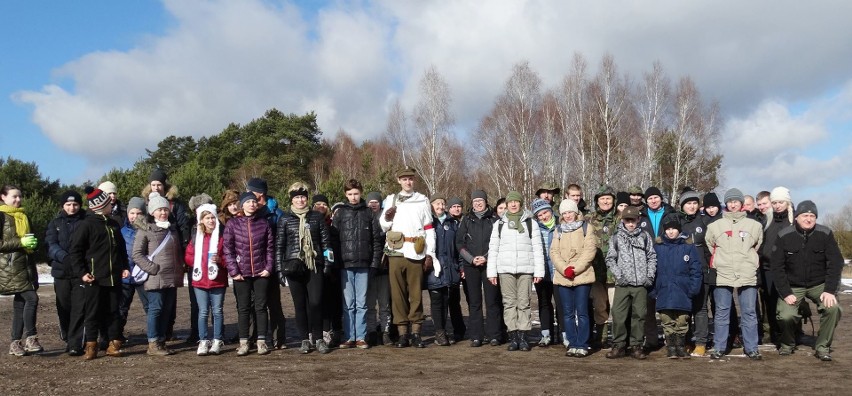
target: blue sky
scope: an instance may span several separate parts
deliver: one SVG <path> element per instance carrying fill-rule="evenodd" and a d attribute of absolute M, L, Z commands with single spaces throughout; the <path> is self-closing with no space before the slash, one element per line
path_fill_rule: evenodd
<path fill-rule="evenodd" d="M 594 69 L 603 53 L 612 53 L 621 69 L 637 80 L 659 59 L 672 79 L 689 74 L 706 98 L 720 101 L 723 117 L 721 150 L 726 158 L 721 190 L 735 186 L 752 193 L 782 184 L 792 189 L 794 201 L 811 198 L 830 212 L 849 202 L 852 180 L 844 170 L 852 149 L 852 36 L 846 31 L 852 3 L 832 0 L 815 4 L 728 1 L 697 3 L 664 0 L 646 4 L 588 2 L 494 0 L 485 7 L 478 1 L 399 2 L 390 0 L 358 1 L 165 0 L 126 1 L 0 1 L 0 155 L 37 162 L 43 174 L 72 184 L 99 177 L 112 166 L 127 167 L 169 134 L 201 136 L 217 132 L 230 122 L 247 122 L 272 106 L 290 112 L 316 111 L 328 136 L 342 127 L 359 140 L 383 133 L 389 104 L 398 97 L 409 108 L 416 99 L 418 79 L 426 68 L 434 64 L 450 84 L 458 130 L 471 129 L 488 110 L 515 62 L 527 59 L 548 87 L 557 84 L 568 69 L 573 52 L 582 52 Z"/>

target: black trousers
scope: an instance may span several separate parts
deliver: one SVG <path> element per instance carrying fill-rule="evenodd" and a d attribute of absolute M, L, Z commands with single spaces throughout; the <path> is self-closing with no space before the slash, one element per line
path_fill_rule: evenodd
<path fill-rule="evenodd" d="M 468 297 L 469 305 L 469 339 L 475 339 L 484 340 L 483 335 L 490 339 L 502 339 L 503 314 L 502 297 L 498 286 L 492 285 L 488 280 L 485 266 L 473 266 L 465 264 L 464 271 L 468 289 L 470 293 Z M 483 304 L 486 310 L 484 335 L 483 332 Z"/>
<path fill-rule="evenodd" d="M 75 293 L 82 294 L 83 290 L 79 285 L 82 283 L 80 279 L 54 279 L 54 289 L 56 296 L 56 305 L 59 322 L 61 339 L 66 342 L 68 349 L 78 349 L 82 347 L 84 310 L 84 305 L 74 302 L 84 300 L 81 296 L 75 297 Z"/>
<path fill-rule="evenodd" d="M 97 342 L 99 329 L 105 329 L 108 340 L 118 340 L 121 336 L 121 319 L 119 311 L 119 307 L 122 293 L 121 285 L 113 286 L 105 286 L 94 283 L 88 284 L 81 282 L 79 286 L 82 290 L 82 293 L 77 293 L 79 303 L 84 306 L 84 320 L 85 342 Z"/>
<path fill-rule="evenodd" d="M 457 285 L 452 285 L 449 287 L 448 304 L 449 313 L 453 329 L 453 334 L 456 340 L 462 340 L 466 332 L 466 327 L 460 303 L 461 301 L 461 288 Z"/>
<path fill-rule="evenodd" d="M 322 270 L 318 268 L 316 272 L 310 271 L 304 274 L 287 278 L 294 306 L 295 314 L 295 319 L 299 336 L 303 340 L 307 339 L 311 335 L 314 341 L 318 340 L 322 338 L 323 322 L 323 299 L 324 277 Z"/>
<path fill-rule="evenodd" d="M 551 337 L 555 339 L 557 337 L 554 319 L 554 307 L 552 302 L 554 295 L 553 282 L 547 279 L 543 279 L 538 283 L 534 284 L 538 302 L 540 325 L 542 331 L 548 330 Z"/>
<path fill-rule="evenodd" d="M 446 330 L 448 310 L 449 292 L 449 287 L 440 287 L 442 288 L 428 290 L 430 298 L 431 312 L 431 316 L 436 332 L 440 330 Z"/>
<path fill-rule="evenodd" d="M 342 332 L 343 326 L 342 322 L 343 308 L 343 301 L 342 286 L 339 275 L 341 271 L 335 270 L 330 274 L 323 277 L 324 281 L 322 302 L 323 306 L 322 310 L 323 314 L 323 331 L 333 330 L 337 332 Z"/>
<path fill-rule="evenodd" d="M 277 281 L 278 275 L 273 273 L 270 277 L 267 290 L 267 302 L 269 313 L 269 327 L 267 335 L 269 339 L 274 340 L 283 345 L 286 341 L 286 329 L 285 331 L 286 319 L 283 312 L 281 298 L 280 283 Z"/>
<path fill-rule="evenodd" d="M 236 297 L 238 316 L 238 330 L 240 339 L 249 339 L 250 312 L 254 311 L 256 315 L 256 328 L 258 332 L 258 340 L 265 340 L 268 327 L 267 296 L 269 278 L 257 277 L 247 277 L 242 281 L 234 281 L 233 286 Z"/>

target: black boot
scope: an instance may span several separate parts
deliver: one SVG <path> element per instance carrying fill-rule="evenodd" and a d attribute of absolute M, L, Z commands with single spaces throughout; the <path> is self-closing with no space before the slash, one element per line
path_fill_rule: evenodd
<path fill-rule="evenodd" d="M 508 333 L 509 343 L 507 350 L 510 351 L 516 351 L 519 349 L 519 345 L 517 335 L 518 332 L 514 331 L 511 331 Z"/>
<path fill-rule="evenodd" d="M 443 346 L 450 346 L 450 343 L 447 334 L 448 333 L 444 330 L 436 330 L 435 340 L 434 341 L 436 345 Z"/>
<path fill-rule="evenodd" d="M 375 331 L 371 331 L 367 333 L 366 340 L 369 346 L 377 346 L 378 344 L 378 338 L 379 340 L 378 333 Z"/>
<path fill-rule="evenodd" d="M 526 333 L 525 331 L 517 331 L 517 337 L 520 351 L 530 351 L 531 347 L 527 340 Z"/>
<path fill-rule="evenodd" d="M 601 341 L 602 337 L 601 335 L 605 329 L 605 325 L 597 325 L 597 323 L 594 327 L 594 331 L 591 335 L 590 346 L 593 350 L 598 350 L 602 349 L 603 345 Z M 606 337 L 604 333 L 603 338 Z"/>
<path fill-rule="evenodd" d="M 417 348 L 425 348 L 426 344 L 422 341 L 421 335 L 418 333 L 413 333 L 411 336 L 411 340 L 412 346 L 416 347 Z"/>
<path fill-rule="evenodd" d="M 675 341 L 676 353 L 679 358 L 688 359 L 690 358 L 690 354 L 686 352 L 685 341 L 685 336 L 682 334 L 676 334 L 675 337 Z"/>
<path fill-rule="evenodd" d="M 671 359 L 677 359 L 678 357 L 676 346 L 677 341 L 676 340 L 677 335 L 673 334 L 668 334 L 670 335 L 666 335 L 666 341 L 667 357 Z"/>

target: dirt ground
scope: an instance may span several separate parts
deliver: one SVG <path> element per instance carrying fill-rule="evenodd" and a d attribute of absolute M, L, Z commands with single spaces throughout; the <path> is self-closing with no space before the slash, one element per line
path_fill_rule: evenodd
<path fill-rule="evenodd" d="M 43 285 L 39 292 L 38 332 L 46 351 L 40 355 L 17 357 L 3 353 L 0 357 L 0 395 L 67 394 L 254 394 L 552 394 L 556 395 L 625 392 L 640 394 L 678 393 L 685 392 L 728 394 L 743 392 L 751 394 L 847 394 L 852 386 L 852 326 L 842 319 L 835 337 L 833 362 L 820 362 L 811 355 L 812 349 L 803 346 L 794 356 L 782 358 L 769 349 L 762 349 L 764 360 L 756 363 L 740 356 L 717 362 L 703 358 L 668 360 L 664 351 L 653 352 L 645 362 L 632 359 L 608 360 L 601 351 L 583 359 L 565 357 L 563 347 L 534 348 L 531 352 L 507 352 L 505 346 L 469 348 L 467 340 L 449 347 L 430 345 L 426 349 L 377 347 L 366 350 L 335 350 L 325 356 L 315 352 L 302 356 L 297 350 L 299 339 L 289 338 L 290 349 L 273 351 L 270 355 L 237 357 L 234 344 L 227 344 L 223 356 L 197 357 L 194 346 L 176 342 L 169 344 L 179 352 L 169 357 L 150 357 L 145 354 L 145 317 L 138 300 L 134 302 L 126 332 L 132 343 L 125 358 L 100 357 L 89 362 L 62 353 L 64 346 L 59 337 L 52 285 Z M 11 324 L 11 298 L 3 296 L 0 300 L 0 340 L 5 349 Z M 180 289 L 177 334 L 185 337 L 189 327 L 189 304 L 186 289 Z M 226 336 L 236 334 L 236 314 L 233 293 L 226 293 Z M 281 288 L 286 317 L 293 318 L 293 309 L 288 289 Z M 852 297 L 840 296 L 843 309 L 850 313 Z M 295 334 L 295 321 L 288 319 L 288 334 Z M 432 333 L 430 325 L 425 333 L 430 342 Z M 428 313 L 428 296 L 424 296 Z"/>

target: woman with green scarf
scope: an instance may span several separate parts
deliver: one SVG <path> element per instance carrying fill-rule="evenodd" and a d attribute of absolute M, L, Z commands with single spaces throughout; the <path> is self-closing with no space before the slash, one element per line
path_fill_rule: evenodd
<path fill-rule="evenodd" d="M 331 350 L 323 338 L 323 316 L 322 301 L 324 277 L 332 270 L 331 263 L 326 262 L 329 250 L 329 233 L 323 214 L 313 210 L 308 205 L 308 191 L 305 183 L 297 182 L 290 186 L 289 191 L 291 205 L 278 220 L 275 254 L 275 262 L 280 283 L 284 286 L 286 277 L 294 304 L 297 327 L 302 343 L 299 352 L 308 353 L 314 348 L 321 353 L 327 353 Z"/>
<path fill-rule="evenodd" d="M 22 192 L 17 186 L 5 185 L 0 192 L 1 201 L 0 208 L 0 221 L 2 232 L 0 236 L 0 295 L 14 295 L 13 303 L 12 340 L 9 353 L 16 356 L 42 352 L 42 348 L 38 341 L 36 327 L 36 316 L 39 300 L 36 290 L 38 286 L 35 263 L 29 257 L 37 249 L 38 241 L 31 232 L 31 224 L 21 205 Z M 23 335 L 27 335 L 25 341 L 21 342 Z"/>

